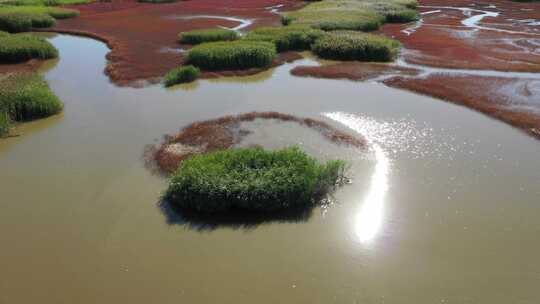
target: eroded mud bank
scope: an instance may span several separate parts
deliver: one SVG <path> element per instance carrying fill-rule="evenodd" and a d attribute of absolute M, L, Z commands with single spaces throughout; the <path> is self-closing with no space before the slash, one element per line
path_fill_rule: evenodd
<path fill-rule="evenodd" d="M 362 149 L 366 149 L 366 141 L 361 137 L 352 135 L 335 128 L 323 121 L 309 118 L 303 118 L 277 112 L 252 112 L 243 114 L 220 117 L 216 119 L 192 123 L 181 130 L 178 134 L 167 136 L 165 142 L 158 146 L 149 146 L 146 159 L 151 167 L 154 160 L 158 169 L 164 172 L 172 172 L 178 168 L 182 161 L 196 154 L 205 153 L 230 148 L 243 142 L 247 136 L 253 133 L 253 129 L 244 125 L 245 123 L 257 121 L 276 122 L 280 124 L 289 123 L 318 132 L 325 139 L 336 144 L 343 144 Z M 264 145 L 273 140 L 270 136 L 261 141 L 253 145 Z M 271 127 L 269 124 L 266 128 Z"/>

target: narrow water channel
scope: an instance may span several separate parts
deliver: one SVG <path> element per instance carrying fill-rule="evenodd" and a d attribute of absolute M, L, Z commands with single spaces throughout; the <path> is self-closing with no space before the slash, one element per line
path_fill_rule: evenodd
<path fill-rule="evenodd" d="M 60 50 L 60 61 L 45 74 L 52 88 L 66 104 L 62 115 L 19 126 L 20 137 L 0 141 L 0 270 L 0 303 L 415 303 L 537 303 L 540 299 L 540 242 L 540 143 L 507 125 L 460 106 L 384 86 L 378 83 L 291 77 L 288 71 L 296 65 L 317 64 L 308 59 L 251 77 L 199 81 L 194 85 L 167 90 L 157 86 L 139 89 L 115 87 L 104 74 L 106 45 L 86 38 L 59 35 L 49 40 Z M 167 181 L 146 169 L 142 156 L 145 148 L 190 122 L 250 111 L 275 111 L 321 119 L 350 132 L 362 133 L 370 143 L 370 153 L 347 154 L 353 164 L 353 183 L 336 192 L 333 206 L 316 210 L 307 221 L 268 223 L 246 227 L 216 227 L 202 230 L 168 220 L 166 212 L 157 205 Z M 266 135 L 269 142 L 291 137 L 286 128 L 277 127 Z M 320 139 L 306 138 L 299 141 L 313 151 Z"/>

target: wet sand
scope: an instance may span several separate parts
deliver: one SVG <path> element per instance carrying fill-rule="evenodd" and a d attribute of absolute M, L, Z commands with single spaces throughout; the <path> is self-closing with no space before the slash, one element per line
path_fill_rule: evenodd
<path fill-rule="evenodd" d="M 109 50 L 101 43 L 85 38 L 58 36 L 51 41 L 60 49 L 60 61 L 46 75 L 49 84 L 65 103 L 64 114 L 17 127 L 21 136 L 0 141 L 0 182 L 2 193 L 0 220 L 0 303 L 151 303 L 285 303 L 493 303 L 537 303 L 540 272 L 538 237 L 540 226 L 538 141 L 505 124 L 460 106 L 375 83 L 302 78 L 289 75 L 296 66 L 316 66 L 313 60 L 298 61 L 255 76 L 205 80 L 167 90 L 155 85 L 137 89 L 114 86 L 103 72 Z M 145 147 L 193 122 L 252 111 L 277 111 L 325 121 L 335 127 L 365 136 L 371 150 L 368 154 L 329 148 L 321 138 L 288 128 L 262 129 L 251 142 L 267 139 L 277 147 L 297 142 L 312 155 L 344 158 L 353 162 L 353 183 L 335 193 L 336 204 L 324 209 L 316 209 L 306 221 L 264 222 L 249 226 L 223 226 L 199 230 L 182 221 L 174 221 L 157 203 L 168 181 L 146 170 L 142 156 Z"/>

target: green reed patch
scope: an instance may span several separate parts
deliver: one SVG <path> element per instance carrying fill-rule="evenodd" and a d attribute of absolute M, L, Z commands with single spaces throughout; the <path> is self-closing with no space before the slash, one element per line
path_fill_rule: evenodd
<path fill-rule="evenodd" d="M 169 87 L 177 84 L 184 83 L 192 82 L 197 79 L 200 75 L 200 70 L 192 65 L 183 66 L 178 68 L 173 69 L 167 73 L 164 79 L 164 86 Z"/>
<path fill-rule="evenodd" d="M 7 31 L 12 33 L 29 31 L 33 28 L 44 28 L 53 26 L 55 23 L 55 19 L 62 19 L 74 17 L 79 15 L 79 12 L 76 10 L 43 6 L 12 6 L 0 5 L 0 30 Z"/>
<path fill-rule="evenodd" d="M 47 117 L 61 112 L 63 108 L 63 104 L 55 94 L 50 89 L 48 85 L 41 75 L 37 74 L 16 74 L 3 77 L 0 81 L 0 127 L 2 135 L 6 135 L 9 130 L 9 123 L 15 121 L 20 122 Z"/>
<path fill-rule="evenodd" d="M 247 68 L 266 67 L 270 65 L 276 56 L 276 49 L 273 43 L 261 41 L 235 40 L 237 41 L 217 42 L 204 43 L 194 47 L 188 52 L 187 57 L 188 63 L 203 69 L 210 70 L 245 69 Z"/>
<path fill-rule="evenodd" d="M 394 60 L 399 53 L 400 44 L 397 40 L 391 39 L 383 36 L 358 32 L 348 31 L 337 31 L 329 33 L 324 37 L 320 39 L 314 44 L 312 49 L 315 54 L 322 58 L 328 59 L 343 60 L 373 61 L 386 62 Z"/>
<path fill-rule="evenodd" d="M 235 31 L 224 29 L 202 29 L 198 30 L 194 30 L 186 32 L 180 33 L 180 39 L 181 43 L 193 45 L 208 42 L 223 41 L 229 41 L 238 39 L 239 35 Z"/>
<path fill-rule="evenodd" d="M 26 61 L 30 59 L 49 59 L 58 57 L 58 50 L 44 38 L 30 34 L 10 34 L 0 36 L 0 63 L 14 63 Z"/>
<path fill-rule="evenodd" d="M 6 5 L 23 6 L 51 6 L 70 5 L 85 4 L 90 3 L 95 1 L 91 0 L 4 0 L 2 3 Z"/>
<path fill-rule="evenodd" d="M 246 40 L 271 42 L 275 44 L 278 52 L 293 50 L 297 51 L 308 50 L 310 49 L 312 44 L 318 39 L 325 35 L 325 31 L 304 26 L 286 26 L 284 27 L 266 27 L 258 28 L 248 33 L 245 38 Z"/>
<path fill-rule="evenodd" d="M 285 25 L 294 24 L 300 24 L 307 25 L 327 31 L 334 30 L 348 30 L 371 31 L 378 29 L 384 22 L 408 22 L 417 20 L 419 16 L 416 10 L 417 4 L 416 0 L 324 0 L 311 3 L 300 10 L 283 14 L 282 20 Z"/>
<path fill-rule="evenodd" d="M 310 208 L 317 204 L 321 198 L 334 188 L 343 178 L 346 165 L 345 161 L 337 160 L 321 163 L 294 147 L 275 151 L 268 151 L 258 148 L 224 150 L 196 156 L 184 161 L 181 166 L 173 175 L 165 195 L 165 199 L 180 208 L 205 213 L 229 212 L 236 210 L 267 212 Z"/>
<path fill-rule="evenodd" d="M 34 6 L 18 6 L 0 5 L 0 14 L 16 13 L 29 14 L 45 14 L 50 16 L 56 19 L 63 19 L 75 17 L 79 15 L 79 11 L 72 9 L 61 8 L 57 7 L 41 6 L 38 5 Z"/>

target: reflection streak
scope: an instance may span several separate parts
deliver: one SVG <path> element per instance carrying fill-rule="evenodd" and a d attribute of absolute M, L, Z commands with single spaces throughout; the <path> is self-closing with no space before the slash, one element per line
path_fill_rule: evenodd
<path fill-rule="evenodd" d="M 374 239 L 381 227 L 383 219 L 384 209 L 384 200 L 389 187 L 388 184 L 388 175 L 390 168 L 390 161 L 387 154 L 384 150 L 375 140 L 368 130 L 373 127 L 370 122 L 352 114 L 339 112 L 325 113 L 323 115 L 333 120 L 342 124 L 364 136 L 368 142 L 375 156 L 376 164 L 371 180 L 371 184 L 367 195 L 355 219 L 354 228 L 355 233 L 361 243 L 366 243 Z"/>

